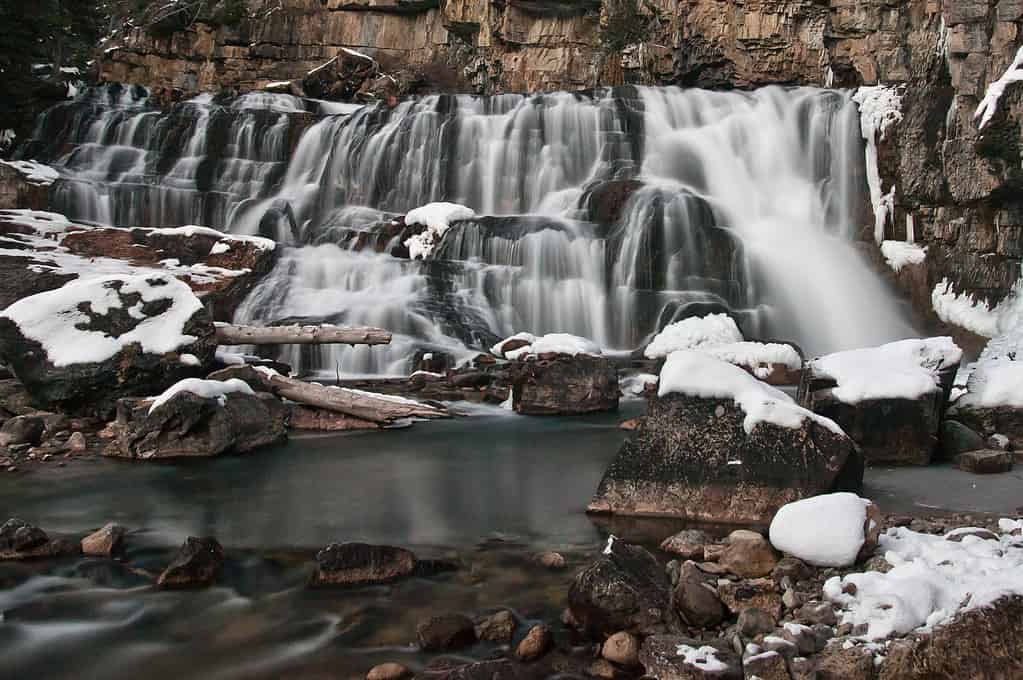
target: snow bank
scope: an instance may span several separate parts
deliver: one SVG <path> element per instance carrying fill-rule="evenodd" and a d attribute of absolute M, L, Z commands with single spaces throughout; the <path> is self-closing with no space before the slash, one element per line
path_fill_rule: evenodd
<path fill-rule="evenodd" d="M 995 540 L 966 535 L 959 543 L 940 536 L 917 533 L 903 527 L 888 530 L 879 540 L 886 561 L 894 567 L 887 573 L 874 572 L 856 573 L 829 579 L 824 586 L 824 595 L 843 609 L 842 622 L 867 625 L 866 639 L 878 640 L 893 634 L 903 635 L 916 630 L 926 631 L 949 621 L 960 612 L 981 608 L 1006 595 L 1023 595 L 1023 537 L 1003 534 Z M 1015 525 L 1011 519 L 999 523 L 1002 532 Z M 856 588 L 844 588 L 851 583 Z"/>
<path fill-rule="evenodd" d="M 878 164 L 877 142 L 885 138 L 889 128 L 903 120 L 901 95 L 896 88 L 882 85 L 876 86 L 863 86 L 857 89 L 851 98 L 859 105 L 861 134 L 866 143 L 865 155 L 868 185 L 875 218 L 875 241 L 880 244 L 883 239 L 885 226 L 893 214 L 894 209 L 895 187 L 893 186 L 888 194 L 884 194 Z"/>
<path fill-rule="evenodd" d="M 980 118 L 979 129 L 983 129 L 989 122 L 997 110 L 998 103 L 1005 90 L 1010 84 L 1023 81 L 1023 45 L 1017 52 L 1013 61 L 1003 75 L 996 81 L 989 85 L 982 100 L 978 106 L 974 115 L 974 119 Z"/>
<path fill-rule="evenodd" d="M 990 338 L 998 334 L 999 330 L 1000 316 L 998 308 L 992 309 L 987 303 L 975 299 L 972 295 L 964 293 L 956 293 L 951 282 L 946 278 L 937 284 L 932 292 L 932 307 L 937 315 L 943 322 L 953 324 L 979 335 Z"/>
<path fill-rule="evenodd" d="M 564 333 L 554 333 L 538 336 L 523 332 L 509 337 L 492 347 L 491 352 L 510 360 L 525 358 L 529 356 L 548 353 L 564 354 L 574 356 L 581 354 L 598 355 L 602 354 L 601 348 L 590 340 L 582 337 Z M 517 339 L 531 343 L 520 348 L 506 352 L 503 351 L 504 344 Z"/>
<path fill-rule="evenodd" d="M 666 326 L 645 349 L 644 354 L 648 359 L 659 359 L 668 356 L 671 352 L 679 350 L 694 350 L 702 347 L 731 344 L 743 341 L 743 337 L 734 320 L 726 314 L 721 313 L 698 317 L 691 317 Z"/>
<path fill-rule="evenodd" d="M 62 214 L 44 211 L 21 209 L 14 209 L 10 210 L 0 210 L 0 222 L 14 223 L 28 227 L 42 236 L 64 233 L 71 227 L 77 227 L 86 228 L 71 222 Z"/>
<path fill-rule="evenodd" d="M 437 243 L 453 221 L 471 219 L 477 215 L 473 210 L 463 205 L 446 202 L 435 202 L 412 210 L 405 217 L 405 224 L 410 225 L 423 225 L 427 227 L 425 231 L 409 238 L 404 243 L 409 249 L 411 259 L 427 259 Z"/>
<path fill-rule="evenodd" d="M 811 363 L 813 374 L 835 380 L 837 384 L 832 393 L 840 401 L 851 404 L 871 399 L 915 399 L 940 389 L 939 371 L 953 366 L 961 360 L 962 351 L 948 336 L 925 339 L 912 339 L 894 342 L 874 348 L 867 348 L 840 352 L 815 359 Z"/>
<path fill-rule="evenodd" d="M 167 402 L 178 393 L 185 392 L 191 393 L 204 398 L 217 398 L 221 405 L 226 403 L 227 395 L 234 393 L 255 394 L 251 387 L 241 379 L 233 378 L 223 381 L 188 378 L 176 383 L 154 399 L 149 409 L 148 413 L 152 414 L 156 409 Z"/>
<path fill-rule="evenodd" d="M 678 393 L 705 399 L 730 399 L 745 412 L 744 429 L 749 434 L 761 421 L 787 428 L 799 428 L 808 417 L 839 435 L 845 434 L 836 423 L 799 406 L 785 393 L 757 379 L 741 368 L 724 361 L 697 352 L 681 350 L 670 354 L 661 371 L 658 390 L 658 395 L 662 397 L 671 393 Z"/>
<path fill-rule="evenodd" d="M 852 493 L 834 493 L 813 497 L 787 504 L 780 508 L 771 522 L 769 534 L 771 543 L 776 549 L 794 556 L 810 564 L 825 567 L 842 567 L 854 564 L 857 556 L 865 541 L 866 508 L 871 502 Z"/>
<path fill-rule="evenodd" d="M 956 408 L 967 408 L 971 407 L 988 408 L 1000 407 L 1023 408 L 1023 360 L 1016 361 L 1006 357 L 980 362 L 973 369 L 967 384 L 967 391 L 956 403 Z"/>
<path fill-rule="evenodd" d="M 196 340 L 194 336 L 184 334 L 184 326 L 193 315 L 202 308 L 202 304 L 187 285 L 166 274 L 151 274 L 139 276 L 119 275 L 72 281 L 58 289 L 33 295 L 15 302 L 0 314 L 16 324 L 24 336 L 41 344 L 50 362 L 57 367 L 105 361 L 130 344 L 137 342 L 145 353 L 162 354 L 173 351 Z M 86 330 L 94 322 L 79 307 L 86 304 L 94 315 L 104 316 L 114 309 L 123 309 L 122 295 L 137 293 L 145 303 L 168 299 L 170 306 L 158 316 L 144 317 L 135 306 L 128 312 L 140 322 L 132 329 L 116 338 L 100 331 Z M 120 293 L 113 287 L 120 284 Z"/>
<path fill-rule="evenodd" d="M 925 260 L 927 248 L 912 243 L 908 243 L 900 241 L 886 240 L 881 244 L 881 252 L 890 268 L 897 273 L 905 266 L 919 264 Z"/>
<path fill-rule="evenodd" d="M 59 177 L 58 171 L 47 165 L 34 161 L 8 161 L 0 160 L 0 164 L 2 164 L 13 168 L 21 174 L 25 180 L 31 184 L 42 186 L 48 186 L 53 184 Z"/>
<path fill-rule="evenodd" d="M 620 379 L 620 389 L 623 395 L 635 397 L 644 395 L 647 385 L 659 383 L 659 375 L 648 373 L 639 373 L 625 376 Z"/>

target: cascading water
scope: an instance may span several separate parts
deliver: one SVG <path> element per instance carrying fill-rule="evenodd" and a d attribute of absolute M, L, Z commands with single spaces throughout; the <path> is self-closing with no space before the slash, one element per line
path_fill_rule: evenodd
<path fill-rule="evenodd" d="M 672 88 L 620 88 L 591 98 L 563 93 L 531 96 L 431 96 L 397 105 L 350 108 L 264 93 L 221 103 L 205 97 L 178 105 L 167 115 L 152 110 L 140 89 L 97 89 L 46 114 L 25 153 L 51 160 L 64 176 L 54 187 L 54 203 L 72 218 L 127 226 L 199 223 L 239 233 L 264 233 L 294 245 L 238 311 L 237 320 L 268 322 L 287 317 L 313 317 L 389 328 L 396 338 L 389 348 L 304 348 L 284 357 L 302 370 L 363 374 L 406 373 L 415 350 L 465 354 L 513 331 L 566 332 L 586 336 L 609 348 L 632 349 L 669 321 L 704 310 L 726 308 L 741 318 L 747 334 L 793 340 L 812 353 L 872 344 L 911 334 L 892 299 L 853 245 L 865 189 L 857 107 L 843 92 L 772 87 L 748 93 L 720 93 Z M 453 224 L 426 263 L 392 256 L 404 233 L 391 219 L 423 204 L 443 200 L 466 204 L 484 217 Z"/>

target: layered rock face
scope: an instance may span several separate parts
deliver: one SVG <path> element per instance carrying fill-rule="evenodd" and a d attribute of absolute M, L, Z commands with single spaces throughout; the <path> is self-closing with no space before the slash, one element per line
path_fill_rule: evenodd
<path fill-rule="evenodd" d="M 348 46 L 376 58 L 382 71 L 414 71 L 415 75 L 402 81 L 407 92 L 419 89 L 486 92 L 576 90 L 623 83 L 666 84 L 714 88 L 751 87 L 775 83 L 849 87 L 879 83 L 902 86 L 902 121 L 890 130 L 879 148 L 881 184 L 885 194 L 894 187 L 893 215 L 884 228 L 883 238 L 916 240 L 930 247 L 925 261 L 902 272 L 898 281 L 909 289 L 922 315 L 933 321 L 929 303 L 934 288 L 946 278 L 954 291 L 971 293 L 992 303 L 1000 302 L 1018 277 L 1023 249 L 1023 205 L 1013 194 L 1021 180 L 1019 149 L 1023 97 L 1009 86 L 996 113 L 981 135 L 973 116 L 988 84 L 999 78 L 1013 60 L 1023 9 L 1017 0 L 827 0 L 692 0 L 686 3 L 591 0 L 587 2 L 452 0 L 249 0 L 247 15 L 232 25 L 199 24 L 158 38 L 138 27 L 116 33 L 97 63 L 101 78 L 183 90 L 253 90 L 282 80 L 300 80 Z"/>

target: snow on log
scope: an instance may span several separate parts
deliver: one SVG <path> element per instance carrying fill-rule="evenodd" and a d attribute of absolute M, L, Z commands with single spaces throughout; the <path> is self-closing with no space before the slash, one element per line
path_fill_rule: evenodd
<path fill-rule="evenodd" d="M 216 328 L 216 339 L 219 345 L 270 345 L 293 344 L 331 344 L 372 345 L 389 344 L 392 338 L 391 333 L 382 329 L 370 327 L 346 327 L 326 325 L 251 326 L 217 323 Z"/>

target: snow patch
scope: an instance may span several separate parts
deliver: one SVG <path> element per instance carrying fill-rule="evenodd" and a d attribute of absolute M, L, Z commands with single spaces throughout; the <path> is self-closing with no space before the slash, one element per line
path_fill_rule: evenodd
<path fill-rule="evenodd" d="M 223 241 L 249 243 L 261 250 L 274 250 L 278 244 L 273 240 L 265 237 L 227 234 L 208 227 L 193 225 L 188 226 L 149 229 L 150 233 L 181 236 L 186 238 L 196 235 L 203 235 L 215 237 Z"/>
<path fill-rule="evenodd" d="M 212 255 L 222 254 L 228 252 L 230 249 L 230 244 L 226 241 L 221 240 L 214 244 L 211 248 L 209 254 Z"/>
<path fill-rule="evenodd" d="M 581 354 L 596 355 L 602 354 L 601 348 L 590 340 L 582 337 L 564 333 L 553 333 L 540 336 L 533 336 L 528 333 L 519 333 L 504 340 L 493 347 L 492 351 L 503 348 L 504 344 L 514 339 L 521 339 L 532 343 L 508 352 L 502 352 L 498 355 L 510 360 L 524 359 L 528 357 L 547 353 L 562 354 L 574 356 Z"/>
<path fill-rule="evenodd" d="M 223 381 L 188 378 L 176 383 L 154 399 L 148 412 L 150 414 L 174 397 L 177 393 L 186 392 L 205 398 L 216 398 L 221 405 L 225 405 L 228 394 L 239 393 L 253 395 L 255 394 L 251 387 L 241 379 L 233 378 Z"/>
<path fill-rule="evenodd" d="M 803 363 L 802 359 L 796 350 L 791 345 L 776 343 L 764 343 L 744 341 L 717 346 L 699 348 L 697 351 L 732 364 L 745 367 L 752 371 L 757 378 L 765 379 L 771 375 L 773 365 L 782 365 L 791 370 L 801 370 Z"/>
<path fill-rule="evenodd" d="M 179 362 L 184 365 L 188 366 L 192 366 L 196 367 L 201 366 L 201 361 L 194 354 L 188 353 L 184 353 L 179 356 Z"/>
<path fill-rule="evenodd" d="M 523 340 L 531 345 L 536 340 L 536 336 L 527 332 L 519 332 L 505 339 L 491 347 L 491 353 L 502 358 L 504 357 L 504 348 L 507 343 L 514 340 Z"/>
<path fill-rule="evenodd" d="M 683 644 L 679 644 L 676 649 L 677 656 L 682 656 L 684 663 L 695 667 L 707 673 L 720 673 L 728 670 L 729 666 L 717 658 L 718 650 L 713 647 L 706 645 L 699 647 L 694 647 Z"/>
<path fill-rule="evenodd" d="M 880 548 L 886 560 L 893 568 L 887 573 L 874 572 L 856 573 L 829 579 L 824 586 L 824 595 L 843 609 L 841 622 L 867 626 L 866 639 L 877 640 L 893 635 L 903 635 L 917 630 L 925 632 L 950 621 L 959 613 L 988 606 L 1003 596 L 1023 594 L 1023 537 L 1002 534 L 995 540 L 966 535 L 960 542 L 946 540 L 943 536 L 918 533 L 903 527 L 889 529 L 880 539 Z M 1012 519 L 999 525 L 1003 533 Z M 855 588 L 844 588 L 851 583 Z"/>
<path fill-rule="evenodd" d="M 881 252 L 890 268 L 895 272 L 899 272 L 904 266 L 920 264 L 925 261 L 927 248 L 912 243 L 890 240 L 884 240 L 881 245 Z"/>
<path fill-rule="evenodd" d="M 48 186 L 53 184 L 59 177 L 58 171 L 51 167 L 33 160 L 25 161 L 21 160 L 15 161 L 8 161 L 0 160 L 0 164 L 5 165 L 14 169 L 21 174 L 26 182 L 39 186 Z"/>
<path fill-rule="evenodd" d="M 866 517 L 866 508 L 871 502 L 852 493 L 834 493 L 809 498 L 784 505 L 777 512 L 771 523 L 769 533 L 770 541 L 775 548 L 816 566 L 829 567 L 852 566 L 865 541 L 864 528 Z"/>
<path fill-rule="evenodd" d="M 746 433 L 751 433 L 759 423 L 764 422 L 787 428 L 800 428 L 805 420 L 811 419 L 835 433 L 844 436 L 842 429 L 833 421 L 813 413 L 797 405 L 793 399 L 783 392 L 757 379 L 744 370 L 730 363 L 697 352 L 681 350 L 670 354 L 661 371 L 658 392 L 661 397 L 671 393 L 679 393 L 704 399 L 730 399 L 746 413 L 743 425 Z"/>
<path fill-rule="evenodd" d="M 734 320 L 726 314 L 721 313 L 698 317 L 692 317 L 667 325 L 645 349 L 644 354 L 648 359 L 657 359 L 666 357 L 672 352 L 679 350 L 694 350 L 705 346 L 726 345 L 743 341 L 743 337 Z"/>
<path fill-rule="evenodd" d="M 855 91 L 852 98 L 859 106 L 861 134 L 866 144 L 865 155 L 868 185 L 875 218 L 875 241 L 880 244 L 883 240 L 885 226 L 893 215 L 895 194 L 894 185 L 886 195 L 883 191 L 878 162 L 878 142 L 885 139 L 888 130 L 903 119 L 901 94 L 896 88 L 883 85 L 863 86 Z"/>
<path fill-rule="evenodd" d="M 943 322 L 953 324 L 979 335 L 990 338 L 995 337 L 999 331 L 1000 314 L 997 309 L 993 309 L 984 301 L 975 299 L 973 295 L 966 293 L 956 293 L 952 283 L 945 277 L 933 289 L 931 298 L 933 310 Z"/>
<path fill-rule="evenodd" d="M 910 339 L 886 344 L 879 347 L 844 351 L 818 358 L 811 362 L 811 369 L 817 375 L 835 380 L 838 385 L 831 392 L 840 401 L 851 404 L 871 399 L 916 399 L 940 389 L 939 371 L 952 367 L 962 359 L 962 351 L 948 336 L 925 339 Z"/>
<path fill-rule="evenodd" d="M 411 211 L 405 216 L 405 224 L 410 225 L 423 225 L 427 227 L 425 231 L 409 238 L 404 243 L 409 249 L 411 259 L 428 259 L 437 243 L 450 226 L 450 222 L 474 218 L 476 214 L 473 210 L 463 205 L 446 202 L 436 202 L 422 206 Z"/>
<path fill-rule="evenodd" d="M 977 363 L 970 375 L 967 385 L 967 391 L 956 403 L 956 408 L 991 408 L 998 407 L 1023 408 L 1023 360 L 1013 360 L 1007 356 Z"/>
<path fill-rule="evenodd" d="M 1017 52 L 1013 61 L 1003 75 L 997 80 L 989 85 L 982 100 L 978 106 L 974 115 L 974 120 L 980 118 L 978 128 L 983 129 L 997 111 L 998 103 L 1005 90 L 1010 84 L 1023 81 L 1023 45 Z"/>
<path fill-rule="evenodd" d="M 130 344 L 138 343 L 144 353 L 165 354 L 195 341 L 196 337 L 184 334 L 184 326 L 192 316 L 204 307 L 187 285 L 169 275 L 154 274 L 136 276 L 120 275 L 73 281 L 58 289 L 33 295 L 15 302 L 0 314 L 16 324 L 24 336 L 41 344 L 50 362 L 57 367 L 105 361 Z M 169 300 L 170 306 L 161 314 L 141 320 L 132 330 L 115 337 L 100 331 L 86 330 L 93 320 L 78 308 L 84 304 L 96 315 L 106 315 L 113 309 L 123 309 L 121 296 L 137 293 L 143 302 Z M 120 296 L 114 287 L 120 286 Z"/>

